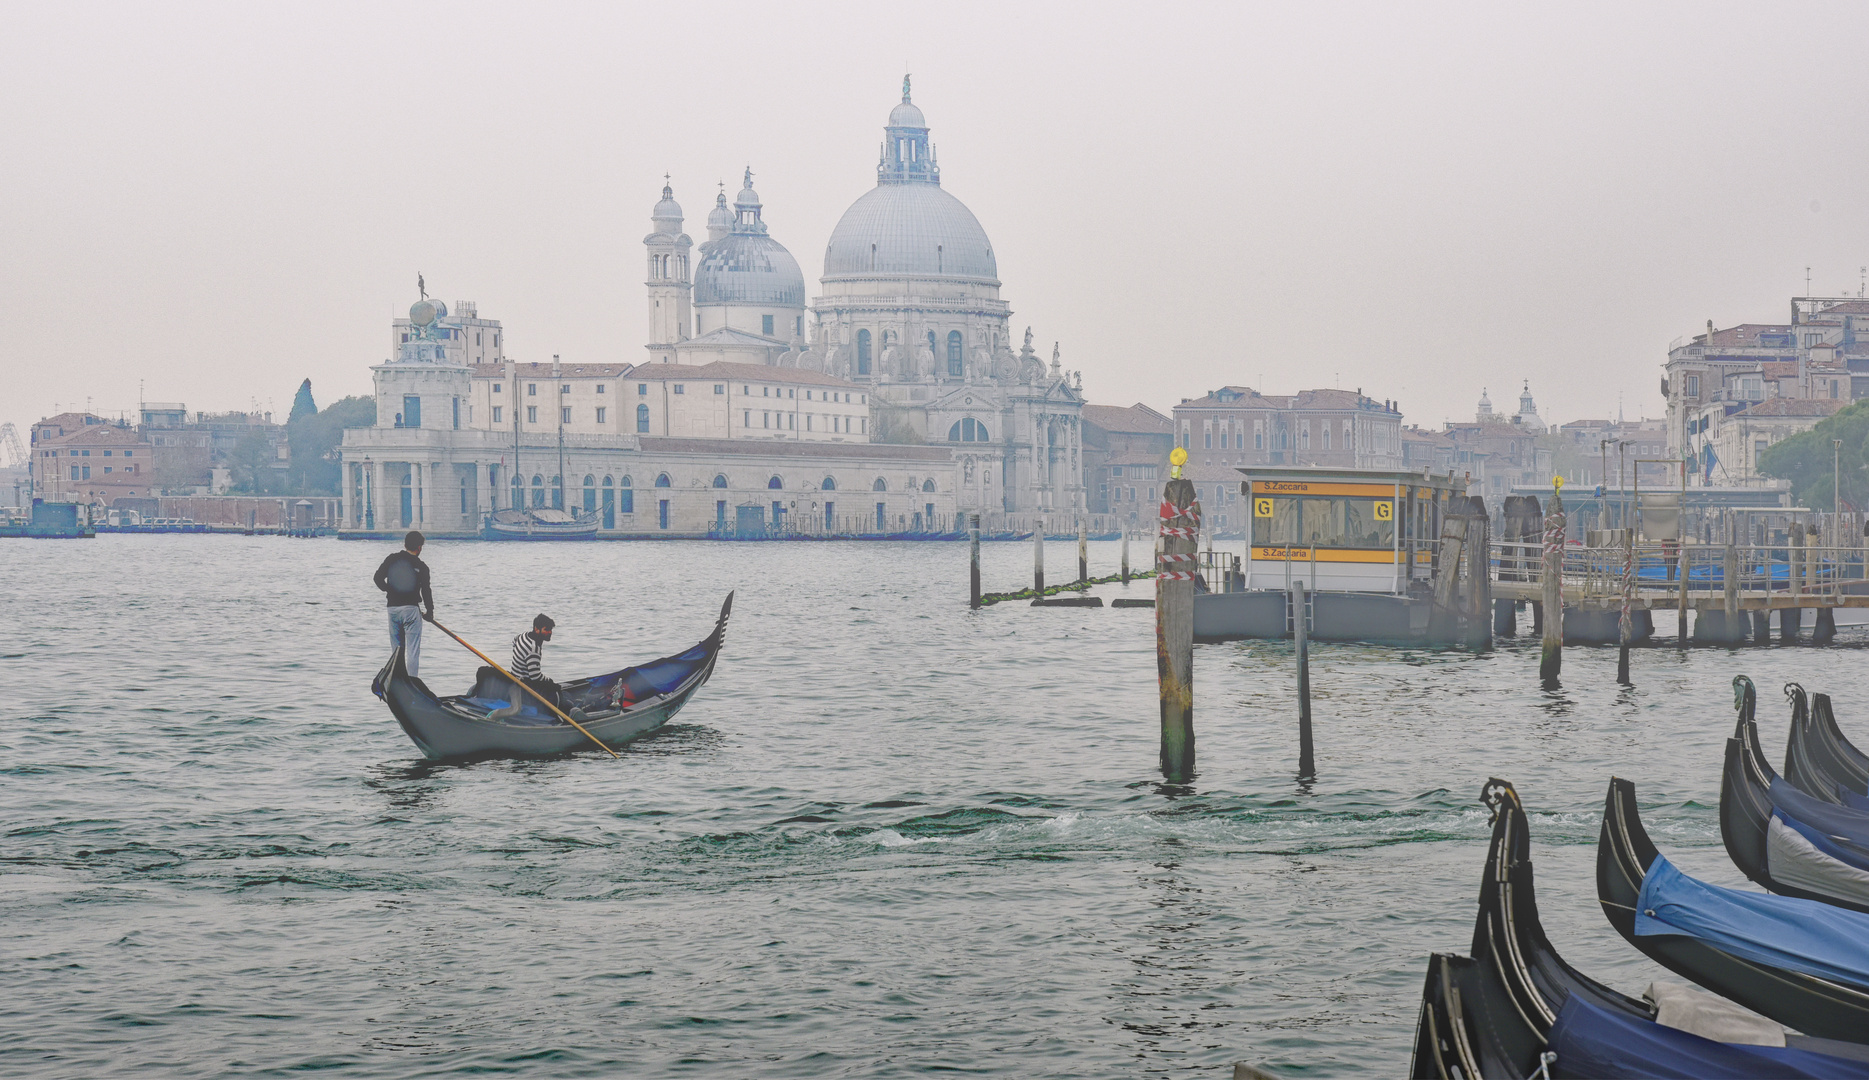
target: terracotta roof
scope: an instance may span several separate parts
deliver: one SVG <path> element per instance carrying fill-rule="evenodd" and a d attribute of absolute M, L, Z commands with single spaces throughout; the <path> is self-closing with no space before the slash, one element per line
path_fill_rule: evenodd
<path fill-rule="evenodd" d="M 626 363 L 614 364 L 559 364 L 559 376 L 566 378 L 621 377 L 629 373 L 633 365 Z M 531 378 L 552 378 L 552 365 L 548 363 L 513 363 L 515 375 Z M 493 378 L 505 376 L 507 364 L 503 363 L 482 363 L 471 365 L 473 378 Z"/>
<path fill-rule="evenodd" d="M 952 450 L 948 444 L 910 445 L 875 443 L 845 443 L 788 439 L 708 439 L 642 436 L 639 441 L 644 450 L 666 453 L 694 453 L 718 458 L 744 456 L 806 458 L 828 458 L 936 462 L 952 461 Z"/>
<path fill-rule="evenodd" d="M 1141 403 L 1126 407 L 1087 404 L 1083 405 L 1083 420 L 1106 430 L 1127 433 L 1172 434 L 1173 421 Z"/>
<path fill-rule="evenodd" d="M 1819 314 L 1869 314 L 1869 300 L 1851 300 L 1830 305 L 1820 309 Z"/>
<path fill-rule="evenodd" d="M 1779 397 L 1755 404 L 1728 417 L 1728 421 L 1740 417 L 1754 418 L 1765 417 L 1826 417 L 1832 415 L 1851 404 L 1847 399 L 1814 398 L 1810 399 Z"/>
<path fill-rule="evenodd" d="M 780 382 L 837 387 L 868 392 L 867 386 L 811 370 L 764 365 L 717 361 L 703 365 L 653 364 L 638 365 L 630 374 L 630 378 L 640 381 L 692 380 L 698 382 L 710 380 Z"/>
<path fill-rule="evenodd" d="M 1760 345 L 1759 336 L 1763 333 L 1789 333 L 1793 328 L 1787 324 L 1741 324 L 1733 327 L 1714 331 L 1709 341 L 1707 334 L 1696 335 L 1694 342 L 1705 345 L 1718 346 L 1756 347 Z"/>

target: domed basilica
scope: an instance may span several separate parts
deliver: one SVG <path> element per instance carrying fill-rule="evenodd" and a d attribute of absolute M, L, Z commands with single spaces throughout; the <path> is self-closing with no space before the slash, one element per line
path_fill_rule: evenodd
<path fill-rule="evenodd" d="M 1029 327 L 1015 351 L 991 240 L 967 206 L 943 188 L 928 126 L 904 79 L 901 101 L 888 114 L 875 186 L 847 209 L 825 245 L 819 295 L 809 301 L 798 261 L 768 230 L 750 169 L 731 205 L 723 189 L 706 219 L 708 239 L 696 248 L 683 230 L 683 213 L 667 184 L 651 215 L 653 230 L 646 238 L 651 362 L 680 364 L 745 363 L 818 372 L 869 387 L 872 442 L 951 445 L 961 510 L 1016 513 L 1085 510 L 1081 377 L 1065 372 L 1055 343 L 1048 363 L 1034 351 Z"/>

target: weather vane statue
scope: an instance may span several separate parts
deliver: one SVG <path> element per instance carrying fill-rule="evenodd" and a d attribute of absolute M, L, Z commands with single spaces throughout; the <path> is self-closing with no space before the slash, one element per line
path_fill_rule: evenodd
<path fill-rule="evenodd" d="M 426 299 L 425 281 L 422 274 L 418 271 L 418 289 L 421 299 Z"/>
<path fill-rule="evenodd" d="M 903 83 L 902 94 L 902 99 L 905 103 L 910 100 L 910 75 L 905 74 Z"/>

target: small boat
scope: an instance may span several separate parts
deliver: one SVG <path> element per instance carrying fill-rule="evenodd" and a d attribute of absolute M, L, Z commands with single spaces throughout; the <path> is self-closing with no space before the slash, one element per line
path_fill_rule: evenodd
<path fill-rule="evenodd" d="M 1869 814 L 1822 802 L 1796 789 L 1772 771 L 1760 746 L 1754 716 L 1756 693 L 1751 680 L 1741 675 L 1734 679 L 1738 724 L 1734 737 L 1727 740 L 1720 803 L 1721 836 L 1731 859 L 1747 877 L 1772 892 L 1869 912 Z"/>
<path fill-rule="evenodd" d="M 485 516 L 482 532 L 483 539 L 532 541 L 553 540 L 586 540 L 595 538 L 601 519 L 596 513 L 569 513 L 563 510 L 545 508 L 525 509 L 514 508 L 490 512 Z"/>
<path fill-rule="evenodd" d="M 1787 1033 L 1769 1021 L 1687 988 L 1651 988 L 1661 1007 L 1620 994 L 1576 971 L 1557 954 L 1543 930 L 1536 903 L 1526 815 L 1512 784 L 1493 778 L 1482 789 L 1481 798 L 1492 810 L 1494 830 L 1483 875 L 1471 957 L 1434 953 L 1426 979 L 1411 1072 L 1414 1078 L 1566 1076 L 1670 1077 L 1869 1076 L 1869 1047 Z M 1708 1037 L 1738 1038 L 1741 1034 L 1784 1045 L 1751 1045 Z"/>
<path fill-rule="evenodd" d="M 405 732 L 430 760 L 499 756 L 543 756 L 594 748 L 591 738 L 553 714 L 527 695 L 517 710 L 511 709 L 514 685 L 492 667 L 482 667 L 475 686 L 468 694 L 450 697 L 436 696 L 420 679 L 408 674 L 400 647 L 373 681 L 372 692 L 385 701 Z M 710 677 L 723 643 L 733 597 L 730 593 L 721 607 L 715 627 L 705 639 L 684 652 L 611 673 L 561 684 L 560 705 L 592 735 L 612 749 L 660 729 Z"/>
<path fill-rule="evenodd" d="M 1784 774 L 1793 786 L 1819 800 L 1869 811 L 1869 759 L 1844 737 L 1837 725 L 1828 694 L 1817 694 L 1809 702 L 1802 688 L 1790 683 L 1786 692 L 1792 696 L 1793 714 L 1787 745 Z"/>
<path fill-rule="evenodd" d="M 1599 901 L 1609 922 L 1624 938 L 1656 962 L 1745 1007 L 1813 1036 L 1859 1042 L 1869 1038 L 1869 915 L 1802 898 L 1752 893 L 1712 886 L 1681 873 L 1652 844 L 1641 823 L 1632 782 L 1614 777 L 1609 787 L 1598 847 L 1597 878 Z"/>

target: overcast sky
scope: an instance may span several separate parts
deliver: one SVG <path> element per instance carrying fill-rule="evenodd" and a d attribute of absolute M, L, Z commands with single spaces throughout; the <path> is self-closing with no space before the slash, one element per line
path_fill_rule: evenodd
<path fill-rule="evenodd" d="M 1660 414 L 1659 369 L 1671 340 L 1717 323 L 1784 321 L 1791 295 L 1857 292 L 1869 257 L 1869 97 L 1864 88 L 1865 5 L 1558 5 L 718 4 L 475 4 L 0 4 L 0 419 L 21 423 L 75 405 L 113 414 L 146 399 L 212 410 L 269 404 L 282 416 L 306 376 L 320 403 L 371 390 L 368 366 L 389 356 L 389 320 L 409 307 L 418 270 L 442 300 L 474 299 L 522 360 L 641 361 L 645 337 L 642 238 L 665 171 L 697 237 L 718 182 L 752 165 L 773 235 L 798 257 L 815 296 L 825 240 L 843 210 L 873 184 L 878 141 L 906 70 L 933 131 L 946 188 L 972 208 L 993 241 L 1016 335 L 1029 325 L 1046 353 L 1057 340 L 1092 401 L 1163 408 L 1230 382 L 1278 393 L 1334 384 L 1397 400 L 1411 424 L 1469 417 L 1483 386 L 1504 406 L 1527 378 L 1545 417 Z"/>

